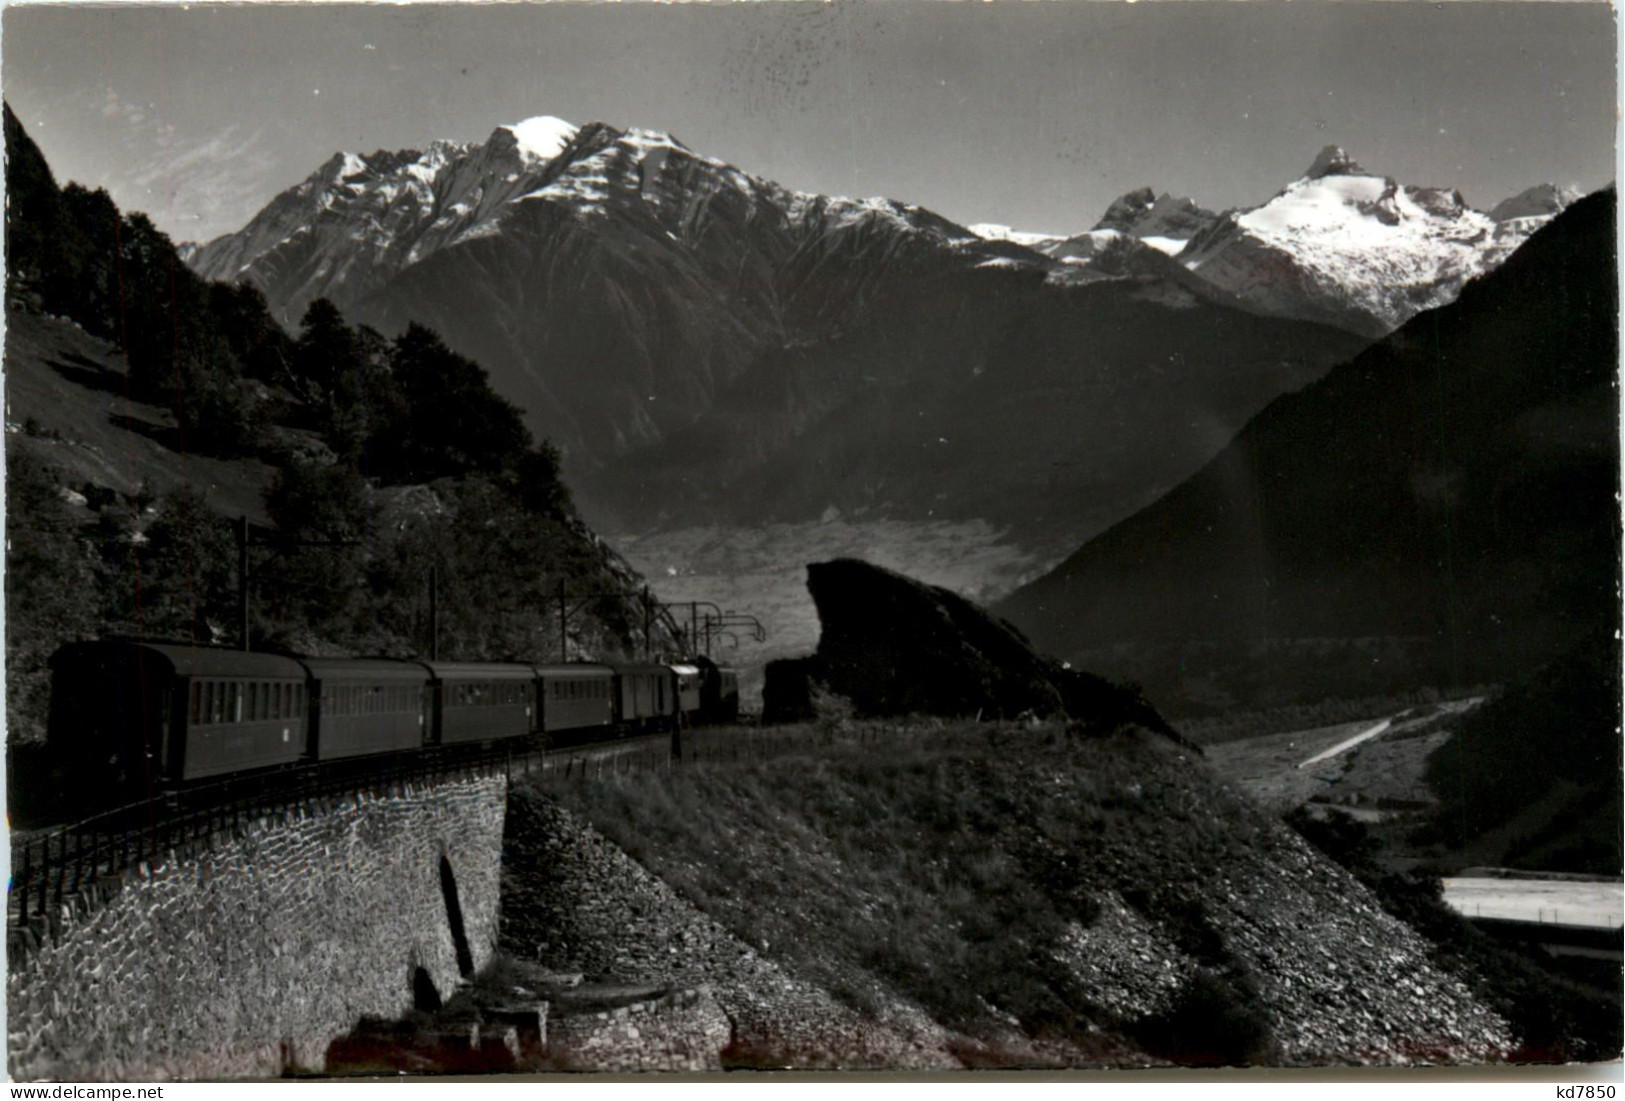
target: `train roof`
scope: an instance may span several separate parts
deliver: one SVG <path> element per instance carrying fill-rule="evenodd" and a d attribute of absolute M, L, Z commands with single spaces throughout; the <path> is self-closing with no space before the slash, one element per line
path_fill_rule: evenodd
<path fill-rule="evenodd" d="M 599 678 L 610 677 L 616 671 L 608 665 L 592 663 L 567 663 L 565 664 L 537 665 L 533 667 L 536 675 L 544 677 L 585 676 Z"/>
<path fill-rule="evenodd" d="M 610 668 L 617 673 L 624 674 L 642 674 L 671 673 L 670 666 L 654 663 L 609 663 Z"/>
<path fill-rule="evenodd" d="M 422 666 L 430 671 L 433 677 L 441 680 L 488 679 L 531 679 L 535 675 L 532 665 L 507 663 L 421 662 Z"/>
<path fill-rule="evenodd" d="M 306 673 L 304 667 L 295 659 L 283 655 L 212 647 L 198 647 L 175 643 L 148 642 L 130 639 L 114 639 L 72 644 L 61 649 L 51 661 L 98 652 L 117 653 L 129 657 L 139 655 L 153 657 L 167 664 L 174 675 L 184 676 L 288 678 L 304 680 Z"/>
<path fill-rule="evenodd" d="M 374 658 L 328 658 L 300 657 L 299 661 L 315 679 L 349 678 L 353 679 L 426 681 L 429 677 L 429 671 L 423 663 Z"/>

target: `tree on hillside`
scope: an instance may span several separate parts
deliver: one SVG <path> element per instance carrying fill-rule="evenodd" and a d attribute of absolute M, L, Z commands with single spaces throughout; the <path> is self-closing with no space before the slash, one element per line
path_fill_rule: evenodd
<path fill-rule="evenodd" d="M 426 482 L 441 477 L 474 472 L 492 474 L 515 468 L 531 445 L 531 436 L 522 421 L 520 410 L 491 390 L 485 370 L 473 361 L 451 351 L 434 331 L 414 323 L 394 342 L 391 353 L 391 368 L 406 404 L 407 420 L 395 439 L 377 455 L 380 476 L 395 482 Z"/>
<path fill-rule="evenodd" d="M 7 556 L 5 575 L 7 682 L 7 728 L 12 741 L 42 740 L 49 689 L 48 657 L 62 644 L 95 635 L 100 619 L 97 603 L 97 563 L 80 536 L 72 508 L 63 500 L 59 474 L 23 447 L 8 447 L 5 481 Z"/>
<path fill-rule="evenodd" d="M 562 455 L 550 441 L 543 440 L 524 454 L 515 467 L 512 478 L 517 499 L 528 511 L 561 519 L 575 515 L 572 497 L 562 475 Z"/>
<path fill-rule="evenodd" d="M 270 315 L 263 292 L 248 282 L 231 283 L 215 282 L 208 286 L 208 307 L 215 326 L 225 337 L 244 376 L 277 386 L 288 386 L 292 380 L 293 342 Z"/>
<path fill-rule="evenodd" d="M 59 251 L 50 264 L 46 278 L 46 310 L 70 316 L 92 334 L 116 341 L 120 340 L 120 281 L 118 269 L 118 241 L 122 234 L 121 219 L 116 205 L 104 189 L 91 191 L 71 182 L 61 191 L 62 225 L 67 229 L 58 245 Z"/>
<path fill-rule="evenodd" d="M 271 542 L 285 545 L 255 568 L 255 604 L 272 633 L 304 627 L 325 638 L 342 638 L 350 633 L 354 619 L 365 616 L 364 567 L 375 524 L 374 511 L 364 479 L 353 466 L 343 463 L 328 465 L 292 462 L 280 469 L 264 499 L 277 532 Z"/>
<path fill-rule="evenodd" d="M 229 641 L 236 608 L 235 546 L 228 522 L 210 509 L 203 494 L 184 485 L 156 501 L 157 519 L 148 527 L 136 553 L 121 563 L 111 563 L 111 607 L 109 617 L 114 632 L 173 638 L 197 644 Z"/>

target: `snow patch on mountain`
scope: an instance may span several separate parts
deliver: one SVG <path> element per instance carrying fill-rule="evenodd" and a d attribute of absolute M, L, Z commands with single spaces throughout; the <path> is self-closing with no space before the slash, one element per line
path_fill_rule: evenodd
<path fill-rule="evenodd" d="M 992 241 L 1005 241 L 1031 248 L 1041 248 L 1064 240 L 1063 235 L 1016 230 L 1008 225 L 993 223 L 978 223 L 965 227 L 973 234 L 982 239 Z"/>
<path fill-rule="evenodd" d="M 1145 244 L 1167 255 L 1176 255 L 1184 249 L 1189 242 L 1185 239 L 1155 235 L 1149 235 L 1138 238 Z"/>
<path fill-rule="evenodd" d="M 505 128 L 515 136 L 520 152 L 535 162 L 545 163 L 555 158 L 579 132 L 579 127 L 549 114 L 530 118 Z"/>

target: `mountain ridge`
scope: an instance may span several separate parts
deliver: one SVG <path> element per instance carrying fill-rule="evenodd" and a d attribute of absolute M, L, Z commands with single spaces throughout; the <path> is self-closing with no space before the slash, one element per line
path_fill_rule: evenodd
<path fill-rule="evenodd" d="M 1151 676 L 1156 690 L 1190 699 L 1204 673 L 1153 662 L 1146 647 L 1178 649 L 1203 639 L 1232 648 L 1271 640 L 1415 638 L 1425 654 L 1399 676 L 1461 684 L 1494 679 L 1558 654 L 1610 607 L 1618 568 L 1616 328 L 1613 243 L 1614 193 L 1610 188 L 1574 204 L 1496 271 L 1467 285 L 1458 301 L 1426 313 L 1303 390 L 1277 398 L 1200 471 L 1153 504 L 1080 548 L 1057 569 L 1007 598 L 997 609 L 1062 658 L 1117 646 L 1118 665 L 1089 664 L 1107 674 Z M 1252 677 L 1284 678 L 1255 667 Z"/>

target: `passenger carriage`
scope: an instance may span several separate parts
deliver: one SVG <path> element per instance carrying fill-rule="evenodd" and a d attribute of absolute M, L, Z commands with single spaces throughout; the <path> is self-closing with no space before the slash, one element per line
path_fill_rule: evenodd
<path fill-rule="evenodd" d="M 306 670 L 298 661 L 278 655 L 125 640 L 110 640 L 66 645 L 50 659 L 53 676 L 49 736 L 55 746 L 78 762 L 80 778 L 88 785 L 109 785 L 139 794 L 237 772 L 296 763 L 307 753 Z"/>
<path fill-rule="evenodd" d="M 316 759 L 327 760 L 419 749 L 429 738 L 429 670 L 419 663 L 378 659 L 308 658 L 298 659 L 308 673 L 311 694 L 310 723 L 310 754 Z"/>
<path fill-rule="evenodd" d="M 481 742 L 528 735 L 540 731 L 540 717 L 537 710 L 535 670 L 530 666 L 517 664 L 424 662 L 422 666 L 430 672 L 431 742 L 443 745 Z"/>
<path fill-rule="evenodd" d="M 606 665 L 581 663 L 535 667 L 541 710 L 542 729 L 549 735 L 606 728 L 615 724 L 614 670 Z"/>
<path fill-rule="evenodd" d="M 676 694 L 672 671 L 668 666 L 648 664 L 617 664 L 612 667 L 616 676 L 615 721 L 629 731 L 669 725 L 675 718 Z"/>

